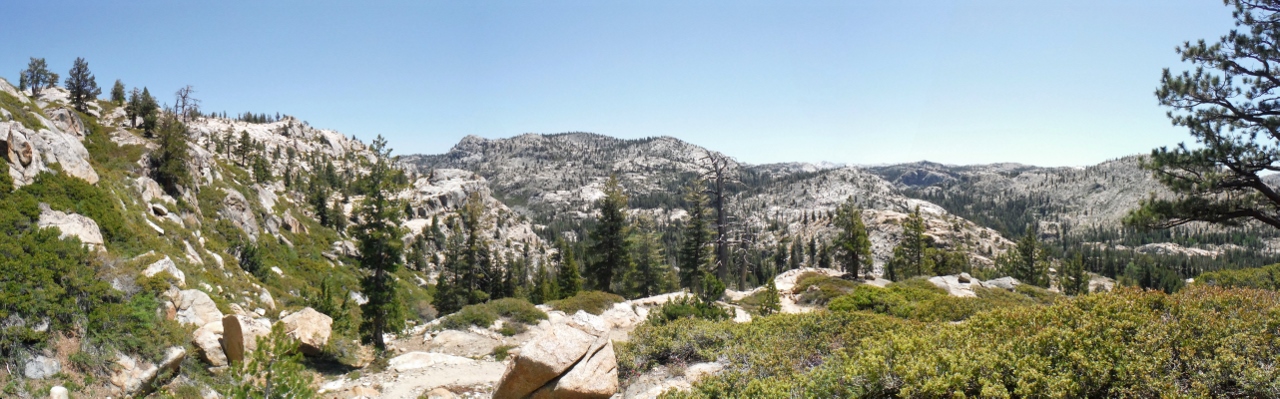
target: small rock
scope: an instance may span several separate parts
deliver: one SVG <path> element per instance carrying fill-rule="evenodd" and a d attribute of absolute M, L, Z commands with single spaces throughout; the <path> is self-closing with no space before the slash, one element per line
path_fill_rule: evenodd
<path fill-rule="evenodd" d="M 46 357 L 40 354 L 27 362 L 24 367 L 23 375 L 29 379 L 43 379 L 51 377 L 61 371 L 61 365 L 57 360 Z"/>
<path fill-rule="evenodd" d="M 438 387 L 428 392 L 423 396 L 427 399 L 455 399 L 459 397 L 452 392 L 442 387 Z"/>
<path fill-rule="evenodd" d="M 378 397 L 381 393 L 377 390 L 369 387 L 358 386 L 351 389 L 353 397 L 358 398 L 374 398 Z"/>
<path fill-rule="evenodd" d="M 69 391 L 65 387 L 61 386 L 55 386 L 50 389 L 49 399 L 70 399 Z"/>

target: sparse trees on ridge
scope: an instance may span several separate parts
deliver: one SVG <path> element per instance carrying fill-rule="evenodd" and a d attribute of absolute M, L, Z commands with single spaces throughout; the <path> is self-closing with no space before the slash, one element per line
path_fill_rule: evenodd
<path fill-rule="evenodd" d="M 44 58 L 39 58 L 31 57 L 27 68 L 20 72 L 19 81 L 19 86 L 20 90 L 25 90 L 30 89 L 33 97 L 39 97 L 42 90 L 56 85 L 59 79 L 59 75 L 48 70 L 47 64 Z"/>
<path fill-rule="evenodd" d="M 111 93 L 111 102 L 117 106 L 121 106 L 125 104 L 126 98 L 126 91 L 125 86 L 121 80 L 117 79 L 114 84 Z"/>
<path fill-rule="evenodd" d="M 90 72 L 87 61 L 82 58 L 77 58 L 69 72 L 64 84 L 69 93 L 69 98 L 73 107 L 82 112 L 88 112 L 87 108 L 88 102 L 94 100 L 101 94 L 101 90 L 97 85 L 94 75 Z"/>

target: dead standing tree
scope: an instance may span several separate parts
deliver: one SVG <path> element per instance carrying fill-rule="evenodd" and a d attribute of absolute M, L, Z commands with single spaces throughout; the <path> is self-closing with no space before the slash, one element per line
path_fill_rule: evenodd
<path fill-rule="evenodd" d="M 728 238 L 729 220 L 728 222 L 726 189 L 729 184 L 738 181 L 737 176 L 730 175 L 737 171 L 729 169 L 735 163 L 727 156 L 704 149 L 704 156 L 698 160 L 702 168 L 702 179 L 709 183 L 706 189 L 707 194 L 711 201 L 712 207 L 716 214 L 716 236 L 714 241 L 715 255 L 716 275 L 722 282 L 727 281 L 730 259 L 729 246 L 732 242 Z"/>
<path fill-rule="evenodd" d="M 194 98 L 195 91 L 192 85 L 188 85 L 175 92 L 175 98 L 174 111 L 181 117 L 184 123 L 189 122 L 192 117 L 199 113 L 199 108 L 200 100 Z"/>

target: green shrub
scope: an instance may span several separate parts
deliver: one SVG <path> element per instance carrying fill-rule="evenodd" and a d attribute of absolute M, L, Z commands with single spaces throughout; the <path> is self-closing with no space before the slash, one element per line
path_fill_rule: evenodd
<path fill-rule="evenodd" d="M 852 281 L 837 278 L 814 272 L 807 272 L 798 276 L 793 292 L 799 293 L 799 302 L 804 304 L 817 305 L 824 305 L 836 297 L 852 292 L 859 284 Z"/>
<path fill-rule="evenodd" d="M 1256 268 L 1249 268 L 1230 270 L 1223 270 L 1203 273 L 1195 278 L 1196 284 L 1212 285 L 1226 287 L 1255 288 L 1273 290 L 1280 289 L 1280 263 Z"/>
<path fill-rule="evenodd" d="M 512 345 L 500 345 L 494 348 L 493 353 L 495 360 L 500 361 L 504 361 L 510 354 L 510 350 L 516 347 Z"/>
<path fill-rule="evenodd" d="M 1280 292 L 1248 289 L 1230 289 L 1193 285 L 1175 294 L 1126 288 L 1111 292 L 1068 298 L 1055 296 L 1050 305 L 1040 305 L 1035 298 L 1015 292 L 990 291 L 991 299 L 967 298 L 968 302 L 1014 304 L 978 311 L 959 324 L 946 321 L 921 322 L 859 311 L 819 312 L 797 315 L 778 315 L 743 324 L 682 319 L 664 326 L 640 326 L 629 343 L 618 345 L 619 370 L 626 379 L 659 365 L 727 359 L 733 366 L 696 384 L 691 391 L 671 395 L 681 397 L 1272 397 L 1280 372 L 1273 365 L 1280 350 Z"/>
<path fill-rule="evenodd" d="M 921 321 L 961 321 L 985 310 L 1054 303 L 1061 295 L 1040 288 L 1022 285 L 1013 292 L 1001 289 L 974 288 L 977 298 L 963 298 L 950 296 L 945 291 L 922 278 L 916 278 L 891 284 L 883 288 L 862 285 L 856 288 L 852 293 L 836 298 L 828 305 L 828 309 L 841 312 L 858 311 L 865 311 Z"/>
<path fill-rule="evenodd" d="M 611 308 L 613 304 L 625 301 L 623 297 L 613 294 L 600 291 L 583 291 L 571 297 L 554 301 L 548 303 L 553 309 L 562 311 L 567 314 L 571 315 L 576 313 L 579 309 L 595 315 L 599 315 Z"/>
<path fill-rule="evenodd" d="M 647 320 L 647 324 L 663 325 L 676 320 L 693 318 L 698 319 L 715 321 L 731 319 L 733 315 L 730 311 L 710 302 L 689 296 L 679 296 L 658 307 L 651 310 Z"/>
<path fill-rule="evenodd" d="M 512 322 L 530 324 L 547 318 L 546 314 L 527 301 L 515 298 L 505 298 L 478 304 L 465 306 L 459 311 L 443 319 L 439 325 L 444 329 L 464 329 L 470 326 L 476 326 L 482 328 L 487 328 L 500 318 L 505 318 Z"/>

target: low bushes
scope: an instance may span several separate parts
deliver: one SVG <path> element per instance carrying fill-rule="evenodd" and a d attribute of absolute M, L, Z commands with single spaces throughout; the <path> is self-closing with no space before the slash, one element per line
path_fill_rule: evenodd
<path fill-rule="evenodd" d="M 553 309 L 558 310 L 570 315 L 582 310 L 595 315 L 599 315 L 613 306 L 613 304 L 625 301 L 625 298 L 614 294 L 598 291 L 583 291 L 571 297 L 554 301 L 548 303 Z"/>
<path fill-rule="evenodd" d="M 1226 287 L 1257 288 L 1275 290 L 1280 288 L 1280 263 L 1263 267 L 1216 271 L 1204 273 L 1195 278 L 1196 283 Z"/>
<path fill-rule="evenodd" d="M 456 313 L 442 320 L 440 326 L 446 329 L 464 329 L 472 325 L 483 328 L 487 328 L 500 318 L 504 318 L 511 322 L 527 324 L 548 318 L 546 314 L 527 301 L 515 298 L 505 298 L 487 302 L 482 304 L 469 305 L 464 307 Z"/>
<path fill-rule="evenodd" d="M 701 381 L 689 392 L 673 394 L 677 397 L 1245 397 L 1272 397 L 1280 379 L 1280 370 L 1274 367 L 1280 347 L 1280 294 L 1270 291 L 1192 285 L 1173 295 L 1124 287 L 1115 292 L 1054 299 L 1050 305 L 1037 305 L 1038 299 L 1007 291 L 993 299 L 967 299 L 967 303 L 1012 303 L 1024 306 L 999 306 L 977 311 L 961 322 L 912 320 L 864 311 L 815 312 L 810 314 L 769 316 L 746 324 L 680 319 L 664 326 L 642 326 L 634 332 L 630 343 L 619 345 L 620 370 L 625 379 L 657 366 L 718 360 L 730 365 L 721 374 Z"/>
<path fill-rule="evenodd" d="M 814 272 L 807 272 L 798 276 L 793 292 L 798 293 L 798 302 L 813 305 L 824 305 L 835 298 L 852 292 L 859 284 L 854 282 Z"/>

